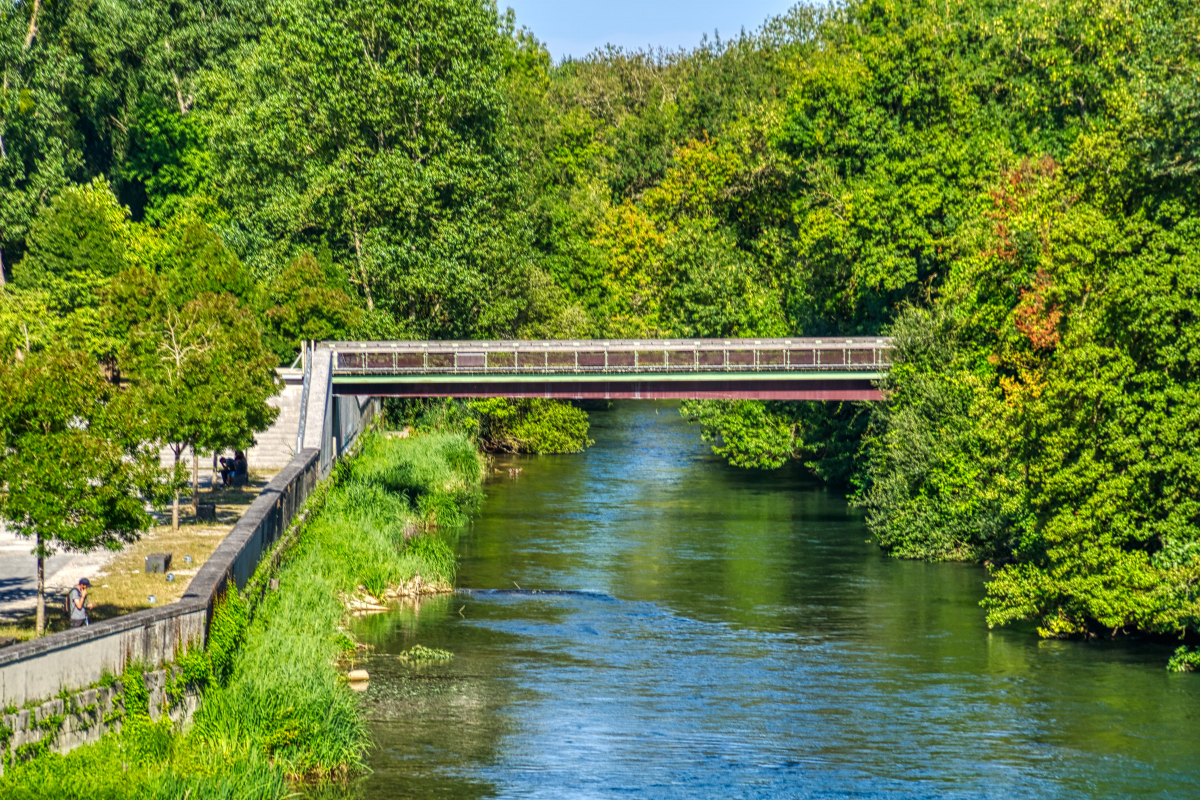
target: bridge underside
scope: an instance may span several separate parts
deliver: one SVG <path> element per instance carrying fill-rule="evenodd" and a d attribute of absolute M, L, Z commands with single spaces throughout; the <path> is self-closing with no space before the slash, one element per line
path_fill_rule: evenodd
<path fill-rule="evenodd" d="M 552 375 L 488 377 L 466 375 L 396 376 L 339 375 L 333 378 L 333 391 L 338 395 L 413 397 L 485 397 L 579 399 L 738 399 L 804 401 L 877 401 L 883 397 L 873 383 L 881 376 L 859 372 L 848 375 L 794 376 L 778 377 L 755 374 L 699 378 L 694 375 L 681 376 L 607 375 L 602 376 Z"/>

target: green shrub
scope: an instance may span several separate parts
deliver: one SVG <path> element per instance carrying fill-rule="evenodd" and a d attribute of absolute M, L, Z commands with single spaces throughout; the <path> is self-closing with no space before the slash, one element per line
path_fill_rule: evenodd
<path fill-rule="evenodd" d="M 1186 646 L 1180 646 L 1168 661 L 1168 670 L 1176 672 L 1191 672 L 1200 670 L 1200 648 L 1196 649 L 1191 649 Z"/>
<path fill-rule="evenodd" d="M 149 716 L 149 695 L 144 683 L 144 668 L 139 662 L 131 662 L 126 667 L 121 679 L 123 687 L 123 702 L 126 719 Z"/>
<path fill-rule="evenodd" d="M 486 448 L 495 451 L 536 453 L 536 454 L 581 452 L 593 443 L 587 436 L 589 425 L 587 412 L 566 402 L 539 398 L 512 400 L 501 398 L 470 401 L 469 408 L 479 416 L 480 436 Z"/>
<path fill-rule="evenodd" d="M 173 736 L 173 723 L 165 713 L 153 722 L 148 716 L 130 715 L 123 724 L 121 735 L 123 750 L 129 761 L 139 764 L 150 764 L 166 760 L 171 752 Z"/>

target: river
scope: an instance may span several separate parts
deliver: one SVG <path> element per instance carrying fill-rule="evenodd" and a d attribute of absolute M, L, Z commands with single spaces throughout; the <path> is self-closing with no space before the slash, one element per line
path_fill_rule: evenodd
<path fill-rule="evenodd" d="M 458 585 L 472 590 L 363 620 L 355 633 L 377 648 L 367 664 L 373 678 L 364 696 L 374 747 L 369 756 L 371 771 L 352 792 L 369 798 L 499 798 L 1116 797 L 1200 797 L 1200 676 L 1166 672 L 1169 647 L 1133 642 L 1039 641 L 1029 627 L 988 631 L 979 606 L 985 573 L 976 566 L 892 561 L 871 544 L 860 514 L 797 467 L 768 472 L 733 469 L 714 457 L 673 405 L 629 402 L 592 415 L 594 446 L 581 455 L 501 459 L 474 522 L 460 534 Z M 394 656 L 415 644 L 449 650 L 454 660 L 411 666 Z"/>

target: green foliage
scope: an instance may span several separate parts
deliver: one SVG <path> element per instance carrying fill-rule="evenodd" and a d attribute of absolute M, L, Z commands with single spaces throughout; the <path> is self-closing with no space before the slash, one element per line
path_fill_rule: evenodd
<path fill-rule="evenodd" d="M 314 256 L 306 253 L 295 260 L 266 286 L 265 296 L 269 306 L 263 314 L 267 327 L 266 343 L 283 362 L 289 363 L 301 340 L 328 341 L 348 338 L 351 331 L 358 329 L 362 321 L 362 313 L 344 287 L 344 276 L 339 276 L 331 266 L 320 263 Z"/>
<path fill-rule="evenodd" d="M 374 0 L 349 6 L 324 0 L 292 0 L 274 5 L 272 22 L 231 71 L 213 74 L 204 113 L 212 132 L 212 160 L 218 195 L 236 223 L 231 235 L 249 262 L 263 274 L 303 253 L 326 247 L 362 296 L 369 311 L 384 310 L 400 330 L 423 336 L 460 336 L 464 333 L 509 330 L 522 307 L 520 292 L 526 282 L 524 233 L 514 222 L 513 162 L 503 143 L 504 103 L 499 90 L 501 39 L 493 6 L 474 0 L 441 0 L 423 5 Z"/>
<path fill-rule="evenodd" d="M 37 728 L 43 731 L 45 738 L 52 741 L 57 735 L 63 726 L 65 719 L 65 715 L 60 714 L 58 715 L 48 715 L 38 722 Z"/>
<path fill-rule="evenodd" d="M 147 96 L 140 101 L 129 136 L 127 155 L 120 169 L 120 179 L 130 190 L 131 200 L 144 208 L 143 215 L 152 221 L 163 222 L 175 216 L 186 207 L 186 199 L 205 190 L 210 169 L 209 154 L 206 145 L 208 137 L 201 115 L 188 114 Z"/>
<path fill-rule="evenodd" d="M 1180 646 L 1168 661 L 1167 670 L 1174 672 L 1192 672 L 1200 669 L 1200 650 L 1184 646 Z"/>
<path fill-rule="evenodd" d="M 469 402 L 451 398 L 386 398 L 383 403 L 387 424 L 397 428 L 409 427 L 418 432 L 460 433 L 470 438 L 477 438 L 479 434 L 479 417 L 470 409 Z"/>
<path fill-rule="evenodd" d="M 1198 218 L 1180 201 L 1153 200 L 1134 211 L 1106 208 L 1086 176 L 1071 175 L 1047 160 L 1010 171 L 991 195 L 993 210 L 968 241 L 974 254 L 957 262 L 932 312 L 914 312 L 898 328 L 902 366 L 889 375 L 889 401 L 873 419 L 870 477 L 862 496 L 882 541 L 897 553 L 932 557 L 997 558 L 985 603 L 990 625 L 1032 619 L 1045 637 L 1135 630 L 1182 634 L 1196 629 L 1200 560 L 1195 452 L 1200 440 L 1193 329 L 1200 307 Z"/>
<path fill-rule="evenodd" d="M 540 453 L 565 453 L 581 451 L 593 443 L 587 436 L 589 423 L 586 412 L 568 403 L 538 398 L 515 400 L 500 398 L 472 400 L 466 405 L 479 419 L 479 434 L 484 447 L 490 451 Z"/>
<path fill-rule="evenodd" d="M 419 644 L 397 654 L 397 658 L 406 661 L 412 662 L 435 661 L 448 661 L 454 659 L 454 653 L 437 648 L 430 648 Z"/>
<path fill-rule="evenodd" d="M 703 441 L 712 443 L 714 453 L 727 459 L 731 465 L 748 468 L 778 468 L 791 459 L 799 459 L 819 477 L 836 485 L 847 485 L 857 468 L 856 457 L 865 418 L 862 407 L 852 404 L 831 404 L 751 401 L 685 401 L 681 406 L 681 414 L 690 421 L 700 423 Z"/>
<path fill-rule="evenodd" d="M 149 719 L 149 694 L 145 685 L 143 664 L 132 662 L 126 666 L 121 678 L 121 682 L 123 689 L 123 704 L 125 720 L 131 720 L 137 718 Z"/>
<path fill-rule="evenodd" d="M 971 355 L 955 326 L 953 310 L 942 305 L 932 309 L 908 308 L 893 325 L 898 363 L 881 384 L 889 400 L 872 406 L 866 440 L 868 480 L 856 499 L 868 511 L 868 523 L 883 548 L 896 556 L 911 558 L 977 560 L 1002 557 L 1012 545 L 1013 532 L 1024 516 L 1019 476 L 991 447 L 1004 437 L 993 438 L 980 429 L 972 411 L 972 397 L 979 383 L 970 369 Z"/>
<path fill-rule="evenodd" d="M 714 443 L 714 453 L 728 459 L 735 466 L 761 468 L 777 468 L 795 455 L 798 448 L 798 425 L 785 414 L 773 413 L 766 403 L 758 401 L 686 401 L 681 407 L 681 414 L 702 425 L 703 440 Z"/>
<path fill-rule="evenodd" d="M 232 676 L 237 652 L 245 636 L 249 623 L 249 606 L 245 599 L 234 589 L 228 589 L 214 604 L 213 615 L 209 630 L 206 648 L 204 652 L 210 665 L 212 678 L 220 685 L 226 685 Z"/>
<path fill-rule="evenodd" d="M 105 181 L 97 179 L 82 187 L 68 187 L 56 196 L 47 210 L 36 218 L 28 235 L 26 256 L 14 269 L 15 286 L 19 289 L 38 292 L 42 297 L 50 314 L 72 320 L 72 333 L 85 350 L 96 355 L 109 355 L 115 347 L 104 327 L 100 312 L 102 293 L 109 281 L 127 267 L 133 231 L 128 222 L 126 209 L 119 205 Z"/>
<path fill-rule="evenodd" d="M 139 494 L 154 495 L 153 484 L 158 473 L 153 454 L 139 442 L 140 425 L 131 416 L 127 399 L 103 378 L 97 365 L 86 355 L 63 348 L 30 354 L 12 367 L 0 363 L 0 395 L 6 399 L 0 406 L 0 484 L 7 488 L 0 496 L 0 517 L 14 533 L 35 540 L 35 556 L 40 562 L 58 549 L 86 551 L 101 547 L 116 549 L 137 538 L 151 523 Z M 44 631 L 45 613 L 44 587 L 38 586 L 38 634 Z"/>
<path fill-rule="evenodd" d="M 168 716 L 164 714 L 154 721 L 147 716 L 135 715 L 127 716 L 122 725 L 122 750 L 132 763 L 143 765 L 161 763 L 169 758 L 173 742 L 173 724 Z"/>
<path fill-rule="evenodd" d="M 6 798 L 37 800 L 48 797 L 86 796 L 106 800 L 144 799 L 155 800 L 188 797 L 218 798 L 222 800 L 253 800 L 284 797 L 287 790 L 286 778 L 256 754 L 238 753 L 209 761 L 197 759 L 178 746 L 167 750 L 167 761 L 157 760 L 152 756 L 164 750 L 148 747 L 143 750 L 149 758 L 132 758 L 130 748 L 122 736 L 108 734 L 95 743 L 78 748 L 64 756 L 52 752 L 7 768 L 0 784 Z"/>
<path fill-rule="evenodd" d="M 477 441 L 488 452 L 531 453 L 568 453 L 581 451 L 593 443 L 587 436 L 589 424 L 586 411 L 568 402 L 535 398 L 516 399 L 486 398 L 467 400 L 439 399 L 394 400 L 387 403 L 386 411 L 392 424 L 410 427 L 419 432 L 457 432 Z"/>

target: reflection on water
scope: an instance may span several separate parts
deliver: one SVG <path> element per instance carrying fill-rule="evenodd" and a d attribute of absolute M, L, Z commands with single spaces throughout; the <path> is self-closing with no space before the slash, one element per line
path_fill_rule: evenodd
<path fill-rule="evenodd" d="M 731 469 L 712 456 L 670 405 L 629 403 L 592 415 L 595 446 L 584 455 L 517 459 L 524 471 L 513 481 L 501 461 L 477 520 L 461 535 L 459 585 L 485 591 L 436 598 L 358 623 L 360 637 L 378 648 L 366 665 L 373 677 L 364 698 L 375 743 L 369 774 L 350 793 L 371 798 L 574 797 L 822 797 L 890 795 L 958 797 L 1200 796 L 1195 725 L 1200 715 L 1200 679 L 1165 672 L 1166 648 L 1142 644 L 1039 643 L 1028 630 L 987 631 L 978 606 L 984 574 L 976 567 L 889 561 L 870 543 L 860 517 L 839 497 L 790 470 L 762 473 Z M 454 661 L 411 666 L 394 655 L 416 643 L 453 651 Z M 523 590 L 573 590 L 580 594 L 516 592 Z"/>

